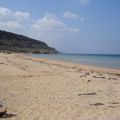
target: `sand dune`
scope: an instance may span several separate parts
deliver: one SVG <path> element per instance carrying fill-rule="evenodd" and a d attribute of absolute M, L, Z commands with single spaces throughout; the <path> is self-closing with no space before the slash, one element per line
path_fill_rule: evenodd
<path fill-rule="evenodd" d="M 8 109 L 8 114 L 12 115 L 7 117 L 10 120 L 120 120 L 120 70 L 105 69 L 89 66 L 80 65 L 62 62 L 58 61 L 54 61 L 45 59 L 41 59 L 33 58 L 26 56 L 18 54 L 2 54 L 1 52 L 0 57 L 0 104 L 4 104 Z"/>

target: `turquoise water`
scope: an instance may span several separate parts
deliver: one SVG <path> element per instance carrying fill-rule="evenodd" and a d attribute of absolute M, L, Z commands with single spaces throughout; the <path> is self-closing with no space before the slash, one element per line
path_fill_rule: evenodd
<path fill-rule="evenodd" d="M 85 64 L 90 65 L 103 67 L 110 68 L 115 68 L 120 69 L 120 55 L 106 55 L 90 54 L 32 54 L 33 57 L 41 58 L 45 58 L 57 60 L 72 62 L 72 63 Z"/>

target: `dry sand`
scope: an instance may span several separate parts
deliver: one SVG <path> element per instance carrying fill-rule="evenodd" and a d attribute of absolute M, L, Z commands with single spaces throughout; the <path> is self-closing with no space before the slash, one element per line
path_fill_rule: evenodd
<path fill-rule="evenodd" d="M 41 59 L 33 58 L 26 56 L 18 54 L 2 54 L 1 52 L 0 57 L 0 103 L 5 105 L 8 109 L 8 114 L 10 114 L 1 120 L 7 119 L 10 120 L 120 120 L 120 70 L 105 69 L 89 66 L 80 65 L 62 62 L 58 61 L 54 61 L 45 59 Z"/>

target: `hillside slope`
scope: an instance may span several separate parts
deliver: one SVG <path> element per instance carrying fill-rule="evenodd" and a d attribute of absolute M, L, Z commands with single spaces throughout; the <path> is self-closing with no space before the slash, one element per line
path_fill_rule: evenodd
<path fill-rule="evenodd" d="M 53 54 L 58 53 L 56 49 L 55 51 L 55 49 L 50 47 L 45 43 L 41 41 L 36 40 L 22 35 L 20 35 L 13 33 L 5 31 L 0 30 L 0 52 L 15 53 L 42 53 L 51 54 L 51 53 Z"/>

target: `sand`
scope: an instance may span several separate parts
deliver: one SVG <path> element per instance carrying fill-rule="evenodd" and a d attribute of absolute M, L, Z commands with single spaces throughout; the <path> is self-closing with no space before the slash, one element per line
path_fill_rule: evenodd
<path fill-rule="evenodd" d="M 2 54 L 1 52 L 0 57 L 0 104 L 4 104 L 7 108 L 8 114 L 9 114 L 6 118 L 2 118 L 2 120 L 8 119 L 9 120 L 120 120 L 120 70 L 115 70 L 95 67 L 75 64 L 65 62 L 34 58 L 20 54 Z"/>

